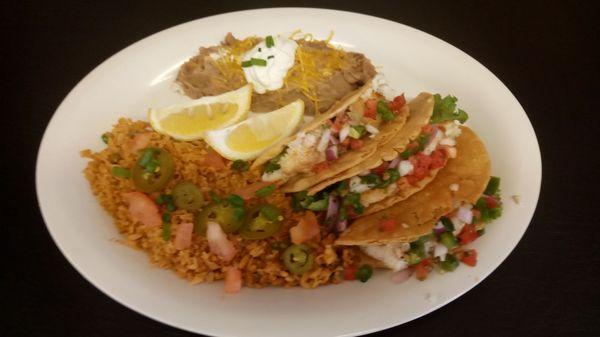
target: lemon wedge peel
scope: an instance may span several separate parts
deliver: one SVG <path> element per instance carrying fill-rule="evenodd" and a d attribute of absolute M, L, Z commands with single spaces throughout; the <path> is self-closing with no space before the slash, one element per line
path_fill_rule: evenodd
<path fill-rule="evenodd" d="M 188 141 L 195 140 L 203 138 L 206 131 L 222 129 L 243 120 L 247 118 L 251 104 L 252 92 L 252 85 L 248 84 L 238 89 L 215 96 L 206 96 L 186 103 L 155 109 L 149 109 L 148 114 L 148 118 L 153 129 L 160 133 L 170 136 L 177 140 Z"/>
<path fill-rule="evenodd" d="M 251 113 L 251 117 L 234 125 L 219 130 L 207 131 L 205 135 L 205 141 L 216 151 L 222 156 L 231 160 L 249 160 L 254 159 L 267 149 L 281 140 L 288 137 L 296 131 L 302 119 L 304 112 L 304 102 L 299 99 L 279 109 L 266 113 Z"/>

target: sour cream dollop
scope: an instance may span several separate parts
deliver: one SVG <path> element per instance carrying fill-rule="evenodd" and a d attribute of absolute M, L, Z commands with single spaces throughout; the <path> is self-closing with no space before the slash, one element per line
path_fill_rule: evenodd
<path fill-rule="evenodd" d="M 252 83 L 255 92 L 262 94 L 268 91 L 280 89 L 283 85 L 284 79 L 288 72 L 294 64 L 295 60 L 295 54 L 297 47 L 297 43 L 293 40 L 278 36 L 273 38 L 273 46 L 267 47 L 266 39 L 244 54 L 242 61 L 249 61 L 254 58 L 267 61 L 265 66 L 254 65 L 242 68 L 248 83 Z"/>

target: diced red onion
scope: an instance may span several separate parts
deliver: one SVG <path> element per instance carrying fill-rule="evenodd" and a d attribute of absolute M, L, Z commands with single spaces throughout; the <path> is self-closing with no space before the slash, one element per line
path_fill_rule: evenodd
<path fill-rule="evenodd" d="M 434 229 L 434 233 L 437 235 L 439 235 L 445 232 L 446 231 L 445 227 L 439 227 L 441 228 L 435 227 Z"/>
<path fill-rule="evenodd" d="M 404 282 L 409 279 L 412 273 L 412 269 L 411 268 L 408 268 L 404 269 L 394 273 L 392 276 L 392 282 L 396 283 L 397 284 Z"/>
<path fill-rule="evenodd" d="M 338 195 L 333 194 L 329 196 L 327 213 L 326 214 L 326 219 L 333 219 L 337 218 L 339 211 L 339 200 L 337 196 Z"/>
<path fill-rule="evenodd" d="M 336 228 L 337 227 L 338 232 L 342 232 L 346 230 L 348 224 L 348 220 L 346 219 L 344 220 L 338 220 L 337 224 Z"/>
<path fill-rule="evenodd" d="M 381 131 L 374 126 L 370 124 L 366 124 L 366 126 L 365 127 L 368 132 L 374 135 L 379 133 Z"/>
<path fill-rule="evenodd" d="M 348 137 L 350 130 L 350 126 L 351 125 L 347 124 L 340 130 L 339 134 L 339 138 L 340 142 L 342 142 Z"/>
<path fill-rule="evenodd" d="M 331 161 L 337 159 L 338 157 L 338 149 L 336 145 L 335 145 L 328 147 L 325 152 L 326 158 L 327 161 Z"/>
<path fill-rule="evenodd" d="M 401 160 L 401 158 L 400 157 L 396 157 L 396 158 L 392 160 L 389 164 L 388 169 L 395 169 L 398 165 Z"/>
<path fill-rule="evenodd" d="M 331 131 L 330 129 L 326 129 L 323 133 L 319 142 L 317 146 L 317 151 L 321 152 L 325 151 L 329 142 Z"/>
<path fill-rule="evenodd" d="M 473 211 L 465 207 L 460 207 L 457 212 L 456 217 L 461 221 L 465 223 L 470 224 L 472 223 L 473 215 Z"/>

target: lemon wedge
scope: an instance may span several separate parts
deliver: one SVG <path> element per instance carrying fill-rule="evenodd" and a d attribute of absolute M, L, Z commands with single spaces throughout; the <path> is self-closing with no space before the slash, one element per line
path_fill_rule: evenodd
<path fill-rule="evenodd" d="M 204 138 L 207 143 L 216 151 L 225 158 L 232 160 L 249 160 L 255 158 L 268 148 L 284 138 L 289 136 L 296 130 L 302 119 L 304 111 L 304 102 L 299 99 L 279 109 L 268 113 L 256 113 L 244 121 L 220 130 L 207 131 Z"/>
<path fill-rule="evenodd" d="M 228 92 L 215 96 L 207 96 L 182 104 L 156 109 L 149 109 L 148 115 L 152 128 L 158 132 L 168 135 L 178 140 L 188 141 L 203 138 L 205 131 L 221 129 L 236 123 L 246 118 L 251 104 L 252 90 L 252 86 L 248 84 L 236 90 Z"/>

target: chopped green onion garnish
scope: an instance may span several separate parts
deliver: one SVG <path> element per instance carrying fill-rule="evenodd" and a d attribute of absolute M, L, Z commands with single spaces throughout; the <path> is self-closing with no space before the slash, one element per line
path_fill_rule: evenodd
<path fill-rule="evenodd" d="M 243 207 L 244 205 L 244 199 L 240 196 L 235 194 L 231 194 L 227 199 L 227 201 L 230 205 L 239 207 Z"/>
<path fill-rule="evenodd" d="M 143 151 L 141 156 L 138 162 L 138 165 L 145 168 L 152 160 L 154 155 L 154 153 L 153 149 L 147 149 Z"/>
<path fill-rule="evenodd" d="M 253 65 L 258 66 L 265 66 L 267 65 L 267 61 L 264 59 L 256 58 L 252 58 L 251 60 L 253 64 Z"/>
<path fill-rule="evenodd" d="M 241 64 L 242 67 L 259 66 L 265 66 L 267 65 L 267 61 L 265 59 L 255 58 L 251 58 L 250 60 L 244 61 Z"/>
<path fill-rule="evenodd" d="M 274 41 L 273 37 L 269 35 L 270 36 L 267 36 L 265 40 L 266 44 L 267 47 L 270 48 L 274 46 Z"/>
<path fill-rule="evenodd" d="M 171 213 L 169 212 L 167 212 L 162 215 L 162 221 L 166 223 L 170 222 L 172 217 Z"/>
<path fill-rule="evenodd" d="M 395 118 L 395 114 L 391 111 L 387 102 L 383 100 L 379 100 L 377 104 L 377 113 L 381 116 L 382 120 L 387 122 L 392 120 Z"/>
<path fill-rule="evenodd" d="M 113 166 L 111 170 L 112 175 L 118 177 L 127 179 L 131 177 L 131 171 L 125 168 L 118 166 Z"/>
<path fill-rule="evenodd" d="M 163 223 L 162 232 L 162 237 L 164 241 L 169 241 L 171 237 L 171 226 L 169 222 L 165 222 Z"/>
<path fill-rule="evenodd" d="M 101 135 L 101 137 L 102 141 L 106 144 L 108 144 L 109 138 L 109 134 L 107 133 L 105 133 Z"/>
<path fill-rule="evenodd" d="M 484 194 L 492 196 L 497 194 L 499 190 L 500 181 L 500 177 L 492 176 L 490 179 L 484 192 Z"/>
<path fill-rule="evenodd" d="M 248 162 L 243 160 L 235 160 L 232 164 L 232 169 L 239 172 L 243 172 L 248 170 L 249 166 Z"/>
<path fill-rule="evenodd" d="M 265 197 L 271 194 L 275 191 L 275 185 L 270 185 L 265 187 L 264 187 L 256 191 L 255 195 L 258 197 Z"/>
<path fill-rule="evenodd" d="M 176 210 L 176 208 L 172 201 L 170 202 L 168 202 L 166 207 L 168 211 L 172 212 Z"/>
<path fill-rule="evenodd" d="M 283 156 L 284 156 L 287 151 L 287 146 L 280 154 L 270 160 L 265 166 L 264 172 L 267 173 L 271 173 L 281 168 L 279 164 L 279 162 Z"/>
<path fill-rule="evenodd" d="M 453 271 L 458 267 L 459 263 L 457 259 L 454 255 L 450 254 L 447 254 L 444 261 L 441 261 L 440 264 L 441 268 L 445 271 Z"/>
<path fill-rule="evenodd" d="M 363 265 L 357 270 L 354 277 L 364 283 L 368 281 L 371 277 L 373 273 L 373 268 L 369 265 Z"/>
<path fill-rule="evenodd" d="M 274 57 L 274 55 L 270 55 L 266 58 L 269 59 L 275 58 Z"/>

